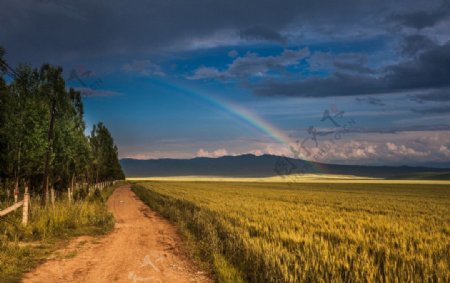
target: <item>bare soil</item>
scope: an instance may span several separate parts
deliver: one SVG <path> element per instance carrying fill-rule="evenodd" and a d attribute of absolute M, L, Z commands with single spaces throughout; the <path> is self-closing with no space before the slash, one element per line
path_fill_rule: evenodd
<path fill-rule="evenodd" d="M 187 257 L 182 248 L 182 244 L 176 228 L 149 208 L 131 191 L 129 187 L 125 186 L 115 190 L 108 201 L 108 207 L 116 219 L 116 225 L 114 231 L 106 236 L 98 237 L 80 237 L 73 240 L 64 248 L 59 250 L 47 261 L 24 276 L 22 282 L 97 282 L 212 282 L 205 272 L 199 271 Z"/>

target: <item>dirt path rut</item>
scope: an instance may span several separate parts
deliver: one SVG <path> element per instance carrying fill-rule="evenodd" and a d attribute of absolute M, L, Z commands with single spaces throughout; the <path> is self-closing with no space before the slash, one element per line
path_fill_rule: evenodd
<path fill-rule="evenodd" d="M 108 201 L 108 207 L 116 219 L 116 225 L 114 231 L 105 237 L 80 237 L 70 242 L 68 246 L 59 252 L 60 256 L 56 259 L 51 259 L 24 276 L 23 281 L 27 283 L 54 282 L 168 282 L 210 282 L 206 275 L 195 269 L 193 265 L 185 256 L 181 249 L 180 239 L 175 228 L 166 220 L 162 218 L 152 211 L 127 187 L 117 188 Z"/>

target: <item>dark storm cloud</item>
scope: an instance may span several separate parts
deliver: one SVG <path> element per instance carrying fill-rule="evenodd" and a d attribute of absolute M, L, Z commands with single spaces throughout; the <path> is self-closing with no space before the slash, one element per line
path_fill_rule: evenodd
<path fill-rule="evenodd" d="M 440 88 L 450 86 L 450 41 L 445 44 L 440 46 L 436 46 L 422 53 L 415 59 L 407 61 L 387 68 L 388 74 L 385 78 L 389 88 L 401 90 L 402 89 L 406 90 L 411 89 Z"/>
<path fill-rule="evenodd" d="M 450 7 L 449 2 L 444 0 L 442 4 L 434 10 L 430 11 L 416 11 L 408 13 L 403 14 L 399 14 L 392 16 L 392 20 L 404 26 L 418 29 L 422 29 L 428 27 L 432 27 L 445 18 L 448 18 L 450 15 Z"/>
<path fill-rule="evenodd" d="M 287 0 L 283 1 L 267 0 L 219 0 L 215 1 L 205 0 L 180 1 L 172 0 L 137 1 L 129 2 L 114 0 L 82 1 L 54 0 L 4 0 L 1 5 L 0 14 L 0 44 L 4 45 L 9 53 L 7 58 L 15 63 L 26 61 L 50 61 L 63 62 L 73 60 L 98 58 L 103 59 L 110 55 L 132 55 L 138 53 L 158 52 L 167 48 L 182 49 L 188 48 L 192 42 L 198 39 L 206 39 L 219 31 L 234 30 L 238 39 L 240 30 L 245 38 L 258 38 L 282 42 L 284 37 L 278 34 L 286 28 L 294 26 L 296 31 L 308 33 L 306 26 L 310 29 L 325 30 L 339 33 L 352 32 L 364 24 L 378 30 L 377 23 L 371 21 L 376 18 L 387 17 L 388 11 L 394 10 L 402 15 L 411 9 L 419 8 L 424 5 L 419 1 L 381 1 L 369 0 L 365 1 L 353 0 L 331 1 L 322 0 L 312 1 Z"/>
<path fill-rule="evenodd" d="M 366 66 L 364 65 L 366 64 L 356 63 L 352 63 L 336 61 L 332 63 L 335 64 L 333 65 L 342 71 L 344 71 L 353 72 L 363 74 L 374 74 L 375 72 L 374 70 Z"/>
<path fill-rule="evenodd" d="M 409 56 L 413 56 L 420 52 L 428 49 L 434 46 L 435 44 L 432 40 L 425 36 L 417 34 L 412 34 L 414 35 L 409 35 L 404 38 L 401 47 L 401 51 L 404 55 Z"/>
<path fill-rule="evenodd" d="M 258 95 L 265 95 L 269 96 L 278 95 L 286 96 L 309 97 L 346 96 L 368 94 L 373 94 L 382 90 L 377 80 L 370 77 L 342 73 L 337 72 L 329 77 L 321 77 L 308 79 L 303 81 L 283 82 L 272 80 L 268 80 L 267 82 L 254 86 L 254 93 Z"/>
<path fill-rule="evenodd" d="M 376 106 L 385 106 L 385 104 L 381 99 L 373 97 L 357 97 L 356 100 L 357 101 L 361 103 L 365 103 Z"/>
<path fill-rule="evenodd" d="M 187 1 L 163 0 L 123 2 L 116 0 L 109 1 L 27 0 L 3 0 L 0 11 L 0 43 L 9 51 L 6 59 L 14 65 L 20 62 L 39 64 L 45 61 L 63 65 L 67 62 L 82 60 L 110 61 L 113 56 L 124 56 L 129 63 L 120 69 L 130 71 L 134 70 L 142 74 L 164 74 L 161 69 L 150 61 L 136 62 L 133 58 L 146 58 L 142 54 L 157 54 L 214 45 L 221 36 L 225 38 L 221 44 L 227 44 L 230 34 L 238 40 L 260 40 L 304 46 L 299 38 L 307 40 L 309 34 L 324 32 L 323 37 L 328 40 L 338 36 L 353 39 L 367 33 L 379 34 L 388 32 L 388 24 L 376 19 L 382 18 L 404 26 L 420 28 L 429 27 L 445 20 L 449 13 L 442 1 L 362 1 L 356 0 L 330 1 L 324 0 L 310 1 L 288 0 L 284 1 L 258 0 L 241 1 L 235 0 L 197 0 Z M 269 74 L 274 67 L 280 79 L 271 78 L 259 84 L 251 86 L 255 94 L 313 97 L 348 95 L 375 94 L 429 88 L 437 89 L 450 86 L 449 43 L 440 46 L 424 35 L 395 35 L 396 39 L 404 38 L 400 56 L 396 61 L 401 63 L 377 70 L 368 65 L 367 58 L 360 54 L 346 55 L 332 54 L 336 58 L 329 59 L 332 71 L 329 77 L 314 77 L 291 81 L 284 70 L 288 64 L 275 64 L 261 56 L 251 55 L 236 58 L 229 68 L 203 67 L 189 78 L 226 78 L 247 77 L 253 74 Z M 406 62 L 402 56 L 412 58 Z M 296 38 L 298 42 L 287 42 Z"/>
<path fill-rule="evenodd" d="M 427 114 L 439 114 L 450 113 L 450 105 L 443 105 L 445 106 L 441 106 L 426 108 L 420 109 L 412 108 L 411 110 L 416 113 Z"/>
<path fill-rule="evenodd" d="M 264 83 L 253 86 L 254 93 L 260 95 L 282 95 L 287 96 L 310 97 L 347 96 L 353 96 L 367 94 L 377 94 L 424 89 L 436 89 L 450 87 L 450 42 L 440 46 L 436 46 L 422 53 L 414 58 L 398 64 L 389 66 L 383 69 L 378 76 L 372 76 L 361 74 L 353 74 L 345 73 L 339 70 L 328 77 L 317 77 L 304 80 L 286 82 L 270 80 Z"/>
<path fill-rule="evenodd" d="M 322 70 L 335 69 L 339 72 L 348 73 L 369 74 L 373 74 L 376 72 L 367 66 L 368 61 L 367 54 L 357 53 L 349 53 L 335 54 L 320 52 L 321 51 L 313 53 L 313 54 L 309 59 L 310 68 L 313 70 Z"/>
<path fill-rule="evenodd" d="M 330 9 L 322 9 L 321 0 L 316 2 L 289 0 L 282 3 L 278 1 L 238 1 L 222 0 L 218 1 L 200 0 L 186 1 L 164 0 L 124 2 L 119 0 L 105 1 L 59 1 L 45 0 L 39 1 L 27 0 L 21 1 L 7 0 L 2 2 L 0 13 L 0 42 L 9 50 L 10 56 L 16 55 L 24 58 L 45 56 L 45 59 L 70 59 L 78 55 L 89 56 L 98 56 L 102 54 L 118 54 L 140 52 L 149 52 L 168 47 L 186 48 L 186 41 L 209 36 L 215 32 L 228 29 L 236 30 L 238 36 L 238 31 L 257 26 L 264 26 L 274 30 L 282 28 L 302 15 L 310 19 L 319 14 L 327 17 L 333 14 Z M 343 11 L 344 6 L 352 7 L 356 0 L 346 0 L 341 4 L 329 4 L 328 6 L 336 7 L 336 11 Z"/>
<path fill-rule="evenodd" d="M 426 93 L 420 94 L 415 95 L 410 97 L 411 99 L 412 100 L 418 103 L 422 104 L 426 102 L 431 101 L 441 102 L 450 101 L 450 88 L 443 88 L 445 89 L 440 89 L 431 91 Z"/>
<path fill-rule="evenodd" d="M 240 32 L 240 36 L 242 39 L 251 40 L 263 40 L 277 42 L 282 44 L 286 44 L 287 39 L 278 32 L 269 28 L 260 26 L 257 26 L 245 29 Z"/>

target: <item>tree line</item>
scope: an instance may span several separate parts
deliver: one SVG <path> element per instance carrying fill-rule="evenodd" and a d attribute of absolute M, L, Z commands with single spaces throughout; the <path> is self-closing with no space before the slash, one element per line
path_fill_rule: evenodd
<path fill-rule="evenodd" d="M 38 68 L 33 68 L 27 65 L 21 65 L 13 70 L 4 60 L 5 50 L 0 47 L 0 185 L 8 194 L 26 186 L 34 193 L 40 195 L 43 203 L 48 203 L 50 191 L 60 191 L 77 186 L 88 186 L 102 182 L 124 179 L 124 175 L 118 160 L 118 150 L 109 131 L 103 123 L 99 123 L 93 126 L 90 136 L 85 135 L 86 125 L 84 119 L 84 113 L 82 97 L 80 92 L 66 86 L 61 67 L 45 64 Z"/>

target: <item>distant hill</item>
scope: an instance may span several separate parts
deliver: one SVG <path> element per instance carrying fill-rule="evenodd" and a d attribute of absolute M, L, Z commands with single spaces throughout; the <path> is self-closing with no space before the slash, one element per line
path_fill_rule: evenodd
<path fill-rule="evenodd" d="M 365 177 L 409 179 L 450 179 L 450 168 L 435 168 L 402 166 L 398 167 L 390 166 L 369 166 L 325 164 L 272 155 L 265 155 L 257 156 L 250 154 L 235 156 L 226 156 L 215 158 L 200 157 L 189 159 L 151 159 L 147 160 L 129 159 L 127 158 L 120 161 L 122 167 L 127 177 L 158 177 L 181 176 L 210 176 L 233 177 L 268 177 L 282 174 L 284 175 L 302 172 L 304 173 L 350 175 Z"/>

